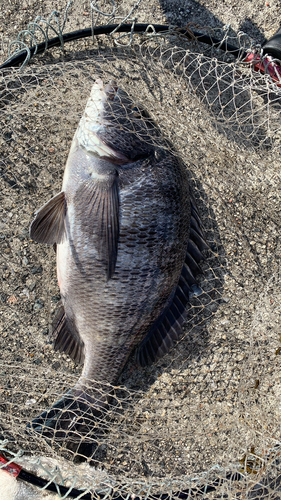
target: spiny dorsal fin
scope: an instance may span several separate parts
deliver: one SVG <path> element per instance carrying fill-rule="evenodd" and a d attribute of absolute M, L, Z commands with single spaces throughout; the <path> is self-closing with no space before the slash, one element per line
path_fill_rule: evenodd
<path fill-rule="evenodd" d="M 203 293 L 196 283 L 196 277 L 201 271 L 199 265 L 200 261 L 204 258 L 201 252 L 209 248 L 205 240 L 202 224 L 198 215 L 194 200 L 191 201 L 191 211 L 190 234 L 186 256 L 178 284 L 167 308 L 157 320 L 137 350 L 137 360 L 140 366 L 150 365 L 156 360 L 165 355 L 178 339 L 182 332 L 182 328 L 186 317 L 188 304 L 191 296 Z"/>
<path fill-rule="evenodd" d="M 30 235 L 31 239 L 40 243 L 46 243 L 53 246 L 56 243 L 60 243 L 63 241 L 65 229 L 64 230 L 64 225 L 66 210 L 65 192 L 61 192 L 52 198 L 36 212 L 35 217 L 30 226 Z"/>
<path fill-rule="evenodd" d="M 64 307 L 60 305 L 53 322 L 54 327 L 53 331 L 51 335 L 54 343 L 54 349 L 57 351 L 64 352 L 72 359 L 77 363 L 83 364 L 84 360 L 84 345 L 78 332 L 74 325 L 71 324 L 67 319 L 65 314 Z"/>

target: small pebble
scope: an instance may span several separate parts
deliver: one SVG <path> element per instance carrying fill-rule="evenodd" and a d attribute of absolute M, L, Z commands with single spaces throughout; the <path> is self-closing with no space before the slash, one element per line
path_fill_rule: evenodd
<path fill-rule="evenodd" d="M 37 311 L 43 308 L 44 306 L 44 304 L 42 300 L 41 299 L 37 299 L 35 302 L 34 307 L 33 305 L 33 310 L 36 311 Z"/>
<path fill-rule="evenodd" d="M 32 274 L 41 274 L 43 270 L 42 266 L 35 266 L 37 267 L 33 267 L 31 271 Z"/>

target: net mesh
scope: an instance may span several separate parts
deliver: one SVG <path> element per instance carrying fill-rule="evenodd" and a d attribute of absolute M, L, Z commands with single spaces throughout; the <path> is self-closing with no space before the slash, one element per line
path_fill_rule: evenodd
<path fill-rule="evenodd" d="M 280 443 L 280 289 L 280 89 L 269 76 L 252 70 L 229 52 L 186 40 L 174 31 L 160 37 L 151 31 L 145 36 L 127 36 L 128 47 L 116 46 L 111 37 L 103 37 L 98 41 L 76 42 L 62 58 L 59 49 L 39 62 L 35 59 L 23 70 L 3 70 L 0 91 L 1 119 L 1 193 L 1 339 L 0 435 L 3 449 L 16 456 L 16 461 L 43 477 L 96 494 L 146 496 L 187 492 L 199 498 L 280 498 Z M 113 78 L 137 102 L 142 104 L 185 162 L 209 247 L 198 281 L 203 293 L 191 299 L 183 335 L 167 355 L 149 367 L 138 368 L 132 355 L 121 376 L 117 387 L 99 383 L 99 393 L 113 395 L 107 412 L 97 419 L 95 438 L 88 454 L 80 453 L 77 443 L 71 446 L 54 439 L 49 441 L 26 431 L 26 424 L 57 401 L 78 379 L 82 369 L 66 355 L 54 352 L 48 335 L 60 296 L 56 276 L 55 255 L 52 248 L 30 241 L 28 231 L 34 212 L 61 189 L 63 170 L 73 136 L 83 112 L 93 84 L 98 77 L 106 82 Z M 215 34 L 246 51 L 251 51 L 254 45 L 249 37 L 218 29 Z M 119 8 L 129 15 L 131 7 L 127 3 Z"/>

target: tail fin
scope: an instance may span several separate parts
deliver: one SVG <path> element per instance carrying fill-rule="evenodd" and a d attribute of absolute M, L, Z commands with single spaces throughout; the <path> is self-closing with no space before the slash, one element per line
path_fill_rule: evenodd
<path fill-rule="evenodd" d="M 92 456 L 97 444 L 97 438 L 102 431 L 101 421 L 106 411 L 108 405 L 107 398 L 101 397 L 93 402 L 89 397 L 87 393 L 80 390 L 76 392 L 72 390 L 66 394 L 49 409 L 45 411 L 31 422 L 27 424 L 26 430 L 30 434 L 36 433 L 52 444 L 63 446 L 86 457 Z"/>

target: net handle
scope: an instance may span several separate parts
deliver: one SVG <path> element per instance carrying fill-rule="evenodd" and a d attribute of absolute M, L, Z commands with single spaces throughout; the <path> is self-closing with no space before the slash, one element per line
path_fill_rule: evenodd
<path fill-rule="evenodd" d="M 271 56 L 274 58 L 281 60 L 281 26 L 272 37 L 266 42 L 262 45 L 263 53 L 264 54 Z"/>

